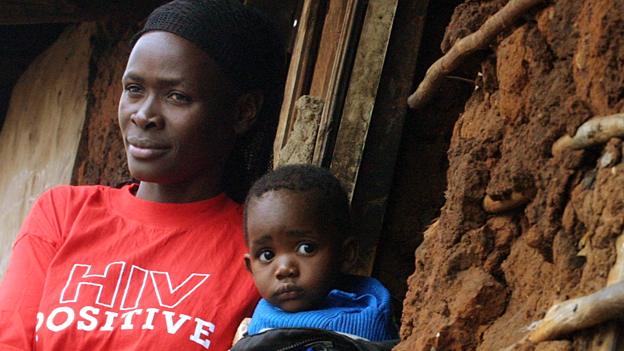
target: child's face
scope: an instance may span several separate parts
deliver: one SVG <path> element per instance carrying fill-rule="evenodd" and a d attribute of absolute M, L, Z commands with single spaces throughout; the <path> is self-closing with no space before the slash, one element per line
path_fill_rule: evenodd
<path fill-rule="evenodd" d="M 247 209 L 247 233 L 250 252 L 245 258 L 247 266 L 254 278 L 256 286 L 263 298 L 285 311 L 292 312 L 318 308 L 321 301 L 333 286 L 340 271 L 340 255 L 339 234 L 333 225 L 323 223 L 323 219 L 318 216 L 313 206 L 308 205 L 311 197 L 309 193 L 300 193 L 287 190 L 268 191 L 260 197 L 251 199 Z"/>

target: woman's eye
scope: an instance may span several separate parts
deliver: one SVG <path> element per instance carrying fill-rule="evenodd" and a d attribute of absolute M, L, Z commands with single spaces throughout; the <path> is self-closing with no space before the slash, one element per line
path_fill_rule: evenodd
<path fill-rule="evenodd" d="M 190 102 L 191 100 L 189 97 L 183 94 L 174 92 L 169 95 L 169 97 L 170 99 L 179 104 L 186 103 Z"/>
<path fill-rule="evenodd" d="M 274 253 L 272 251 L 268 250 L 263 250 L 265 251 L 260 252 L 258 256 L 258 259 L 262 262 L 266 263 L 270 262 L 273 258 L 274 257 Z"/>
<path fill-rule="evenodd" d="M 138 85 L 134 84 L 130 84 L 125 87 L 125 91 L 130 95 L 137 95 L 141 93 L 142 92 L 142 88 Z"/>
<path fill-rule="evenodd" d="M 310 255 L 314 253 L 316 249 L 316 247 L 312 244 L 306 243 L 302 243 L 304 244 L 300 244 L 297 248 L 297 252 L 300 254 L 305 255 Z"/>

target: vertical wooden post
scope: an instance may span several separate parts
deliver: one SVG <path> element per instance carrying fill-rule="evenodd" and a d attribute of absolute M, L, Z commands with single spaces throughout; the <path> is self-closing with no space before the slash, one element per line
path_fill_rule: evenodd
<path fill-rule="evenodd" d="M 382 231 L 387 202 L 393 182 L 395 166 L 400 145 L 402 132 L 408 109 L 404 99 L 412 91 L 416 70 L 416 66 L 429 0 L 398 2 L 384 64 L 366 137 L 364 148 L 358 168 L 357 177 L 353 191 L 352 210 L 354 221 L 354 229 L 357 233 L 361 242 L 360 258 L 356 273 L 366 275 L 372 272 L 378 245 Z"/>
<path fill-rule="evenodd" d="M 328 159 L 327 147 L 333 122 L 341 110 L 350 72 L 354 45 L 357 41 L 358 32 L 364 0 L 328 0 L 318 5 L 306 0 L 302 11 L 300 27 L 297 35 L 286 86 L 274 148 L 274 164 L 279 164 L 280 150 L 285 147 L 297 118 L 295 103 L 301 96 L 308 95 L 313 99 L 322 103 L 323 107 L 315 137 L 314 154 L 311 163 L 321 165 L 324 159 Z M 322 24 L 322 32 L 315 36 L 312 32 L 317 32 Z M 312 50 L 317 42 L 318 50 Z M 312 21 L 316 27 L 312 29 Z"/>
<path fill-rule="evenodd" d="M 294 122 L 295 106 L 296 100 L 308 90 L 311 75 L 311 71 L 314 60 L 313 54 L 315 47 L 318 42 L 318 35 L 319 17 L 323 3 L 323 0 L 305 0 L 299 22 L 299 28 L 296 37 L 285 87 L 284 96 L 277 130 L 274 145 L 274 164 L 279 164 L 278 159 L 281 148 L 285 145 Z"/>
<path fill-rule="evenodd" d="M 335 11 L 331 11 L 326 22 L 326 26 L 339 27 L 340 31 L 332 31 L 338 36 L 320 43 L 333 46 L 326 49 L 321 45 L 320 54 L 327 52 L 325 61 L 320 56 L 314 73 L 322 78 L 314 80 L 309 94 L 316 96 L 322 96 L 325 102 L 319 125 L 313 159 L 314 164 L 321 165 L 326 155 L 331 127 L 337 112 L 341 111 L 343 102 L 340 96 L 346 89 L 346 80 L 350 73 L 349 66 L 355 39 L 355 28 L 359 19 L 359 12 L 362 1 L 356 0 L 347 0 L 346 4 L 342 1 L 333 3 L 339 3 L 341 7 Z"/>
<path fill-rule="evenodd" d="M 374 106 L 391 31 L 398 0 L 371 0 L 369 2 L 361 33 L 353 69 L 346 98 L 331 164 L 331 169 L 338 178 L 343 182 L 350 197 L 352 197 Z"/>
<path fill-rule="evenodd" d="M 592 343 L 590 346 L 590 351 L 614 351 L 624 349 L 622 344 L 618 349 L 619 337 L 619 325 L 618 321 L 609 321 L 593 336 Z M 616 261 L 609 273 L 606 286 L 610 286 L 617 283 L 624 281 L 624 233 L 617 238 L 615 243 L 616 247 Z"/>

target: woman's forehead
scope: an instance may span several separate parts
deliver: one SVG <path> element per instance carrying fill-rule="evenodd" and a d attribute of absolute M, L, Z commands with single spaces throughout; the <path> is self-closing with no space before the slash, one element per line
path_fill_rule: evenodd
<path fill-rule="evenodd" d="M 182 79 L 214 77 L 223 75 L 216 62 L 205 52 L 189 41 L 177 35 L 162 31 L 153 31 L 145 34 L 138 39 L 130 55 L 124 76 L 129 75 L 140 76 L 155 74 L 163 80 L 173 81 Z"/>
<path fill-rule="evenodd" d="M 133 48 L 127 63 L 159 63 L 172 71 L 182 70 L 191 68 L 200 69 L 206 69 L 216 71 L 220 70 L 216 62 L 204 51 L 191 42 L 175 34 L 161 31 L 154 31 L 143 34 L 137 41 Z"/>

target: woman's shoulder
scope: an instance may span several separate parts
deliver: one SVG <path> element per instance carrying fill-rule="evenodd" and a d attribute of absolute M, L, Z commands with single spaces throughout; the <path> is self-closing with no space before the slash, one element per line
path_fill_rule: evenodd
<path fill-rule="evenodd" d="M 98 192 L 103 192 L 119 190 L 119 189 L 104 185 L 70 185 L 63 184 L 59 185 L 56 185 L 49 188 L 43 193 L 55 193 L 88 194 Z"/>
<path fill-rule="evenodd" d="M 106 197 L 104 194 L 114 188 L 110 188 L 103 186 L 81 186 L 59 185 L 52 187 L 45 191 L 37 198 L 22 225 L 18 239 L 25 236 L 34 236 L 52 242 L 60 242 L 64 240 L 64 236 L 67 232 L 67 228 L 71 227 L 79 213 L 90 209 L 105 208 Z"/>
<path fill-rule="evenodd" d="M 111 193 L 118 192 L 124 190 L 102 185 L 58 185 L 50 188 L 41 194 L 33 206 L 33 211 L 41 211 L 45 213 L 53 212 L 64 217 L 75 211 L 79 211 L 86 206 L 106 207 Z"/>
<path fill-rule="evenodd" d="M 80 202 L 84 199 L 90 198 L 94 196 L 105 196 L 109 193 L 122 190 L 104 185 L 56 185 L 43 192 L 39 198 L 39 201 L 43 201 L 50 200 L 57 203 L 60 202 Z"/>

